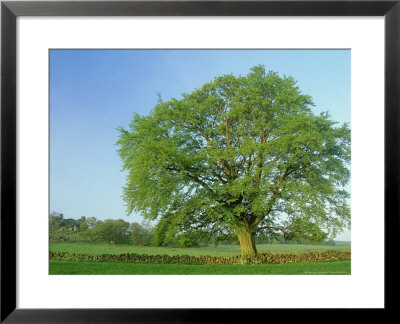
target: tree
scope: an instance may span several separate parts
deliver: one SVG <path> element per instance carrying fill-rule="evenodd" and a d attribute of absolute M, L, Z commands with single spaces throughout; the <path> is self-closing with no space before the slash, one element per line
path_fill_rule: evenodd
<path fill-rule="evenodd" d="M 150 224 L 142 222 L 142 224 L 140 224 L 136 222 L 135 222 L 131 224 L 131 241 L 133 245 L 141 246 L 150 245 L 151 240 L 152 236 L 152 228 Z"/>
<path fill-rule="evenodd" d="M 55 230 L 60 228 L 63 224 L 64 218 L 63 219 L 63 214 L 61 214 L 57 212 L 51 212 L 49 215 L 49 226 L 50 230 Z"/>
<path fill-rule="evenodd" d="M 97 240 L 105 242 L 117 244 L 128 243 L 129 239 L 130 231 L 129 233 L 130 224 L 121 219 L 114 220 L 112 219 L 107 219 L 102 222 L 98 222 L 91 232 L 91 237 L 92 235 L 93 240 Z"/>
<path fill-rule="evenodd" d="M 113 221 L 113 242 L 117 244 L 129 243 L 130 239 L 130 224 L 122 219 L 118 219 Z"/>
<path fill-rule="evenodd" d="M 89 217 L 83 221 L 80 226 L 80 231 L 84 232 L 83 233 L 83 236 L 88 238 L 93 243 L 96 237 L 96 232 L 92 230 L 98 225 L 102 222 L 98 220 L 94 217 Z"/>
<path fill-rule="evenodd" d="M 317 231 L 325 229 L 330 234 L 340 231 L 350 223 L 349 194 L 345 189 L 350 177 L 350 130 L 348 124 L 339 125 L 330 119 L 329 113 L 314 114 L 311 109 L 313 103 L 311 97 L 301 93 L 292 77 L 281 77 L 275 72 L 266 72 L 263 66 L 255 66 L 247 76 L 223 75 L 188 94 L 183 94 L 181 99 L 172 99 L 166 102 L 160 100 L 148 116 L 135 115 L 128 129 L 121 128 L 118 143 L 124 170 L 129 170 L 124 193 L 128 213 L 135 211 L 140 212 L 148 219 L 159 219 L 165 231 L 172 229 L 177 234 L 198 229 L 206 230 L 215 235 L 235 234 L 238 238 L 243 256 L 253 256 L 256 252 L 255 239 L 257 231 L 273 231 L 288 235 L 294 230 L 295 234 L 310 235 Z"/>

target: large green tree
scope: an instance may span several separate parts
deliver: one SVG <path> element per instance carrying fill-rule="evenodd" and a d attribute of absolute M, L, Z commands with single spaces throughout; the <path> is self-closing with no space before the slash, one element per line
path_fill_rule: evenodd
<path fill-rule="evenodd" d="M 341 230 L 350 223 L 349 194 L 345 189 L 350 177 L 350 130 L 347 124 L 337 125 L 326 112 L 316 116 L 311 109 L 313 105 L 311 97 L 301 93 L 292 77 L 281 77 L 275 72 L 266 72 L 264 66 L 256 66 L 245 76 L 226 75 L 219 77 L 188 94 L 183 94 L 182 98 L 159 102 L 148 116 L 135 115 L 128 129 L 121 128 L 118 143 L 124 169 L 129 170 L 123 195 L 129 212 L 140 212 L 148 219 L 159 219 L 166 233 L 180 234 L 193 231 L 205 230 L 216 235 L 237 235 L 243 257 L 256 254 L 255 237 L 258 231 L 280 232 L 292 238 L 296 236 L 320 237 L 323 230 L 332 235 Z"/>

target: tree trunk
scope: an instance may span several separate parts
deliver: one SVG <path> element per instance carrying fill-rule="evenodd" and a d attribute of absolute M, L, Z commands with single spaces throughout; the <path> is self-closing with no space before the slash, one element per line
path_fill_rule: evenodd
<path fill-rule="evenodd" d="M 251 233 L 249 229 L 244 227 L 240 228 L 237 228 L 236 231 L 240 244 L 241 252 L 242 257 L 251 257 L 256 255 L 257 253 L 255 242 L 255 233 Z"/>

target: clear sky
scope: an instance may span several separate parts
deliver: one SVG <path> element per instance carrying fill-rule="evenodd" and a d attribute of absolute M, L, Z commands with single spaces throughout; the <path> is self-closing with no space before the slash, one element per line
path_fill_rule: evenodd
<path fill-rule="evenodd" d="M 50 50 L 50 210 L 63 213 L 65 218 L 74 218 L 94 216 L 99 219 L 120 218 L 130 222 L 142 220 L 140 215 L 126 215 L 124 203 L 121 197 L 126 174 L 121 171 L 122 164 L 117 153 L 118 126 L 127 127 L 135 112 L 145 116 L 157 104 L 157 93 L 161 93 L 162 100 L 168 100 L 172 97 L 179 98 L 182 93 L 189 93 L 215 77 L 223 74 L 246 75 L 251 67 L 260 64 L 271 70 L 295 78 L 302 92 L 311 96 L 315 102 L 314 112 L 329 111 L 333 119 L 341 123 L 350 121 L 350 50 Z M 350 232 L 347 231 L 336 239 L 350 240 Z"/>

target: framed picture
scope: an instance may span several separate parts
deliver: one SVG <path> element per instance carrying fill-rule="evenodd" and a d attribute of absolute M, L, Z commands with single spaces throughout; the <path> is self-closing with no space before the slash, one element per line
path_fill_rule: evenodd
<path fill-rule="evenodd" d="M 2 1 L 1 9 L 1 320 L 7 323 L 32 322 L 230 322 L 239 315 L 262 315 L 270 309 L 329 308 L 361 308 L 392 309 L 393 303 L 389 296 L 397 281 L 390 250 L 399 232 L 398 221 L 399 109 L 400 1 L 267 1 Z M 302 163 L 290 159 L 298 156 L 287 137 L 274 147 L 275 169 L 268 169 L 272 181 L 261 198 L 250 192 L 256 185 L 257 163 L 252 170 L 252 156 L 249 138 L 249 122 L 246 135 L 236 136 L 228 124 L 237 119 L 237 133 L 245 115 L 254 114 L 234 107 L 246 107 L 242 100 L 262 105 L 266 101 L 291 100 L 291 105 L 277 120 L 296 134 L 297 146 L 301 139 L 320 138 L 327 141 L 302 155 Z M 215 255 L 213 262 L 231 262 L 239 268 L 219 277 L 215 263 L 189 277 L 187 272 L 166 272 L 166 267 L 148 270 L 110 270 L 106 265 L 117 251 L 126 259 L 140 258 L 141 247 L 130 255 L 131 247 L 146 245 L 151 240 L 171 247 L 164 248 L 169 263 L 181 262 L 185 257 L 175 257 L 178 246 L 238 241 L 237 250 L 241 257 Z M 301 271 L 263 272 L 258 264 L 240 265 L 235 263 L 292 262 L 303 257 L 281 253 L 256 255 L 263 243 L 282 239 L 286 244 L 333 243 L 338 234 L 322 231 L 326 223 L 341 228 L 350 223 L 351 213 L 351 252 L 336 246 L 336 252 L 311 251 L 308 258 L 342 258 L 336 269 L 313 266 Z M 226 90 L 235 92 L 220 136 L 217 123 L 212 134 L 201 132 L 198 140 L 191 130 L 201 125 L 197 113 L 206 109 L 195 98 L 212 92 L 207 101 L 217 110 Z M 90 214 L 107 215 L 116 210 L 111 195 L 123 195 L 129 214 L 140 209 L 153 221 L 164 212 L 159 223 L 134 224 L 129 218 L 115 220 L 97 219 Z M 286 192 L 281 185 L 287 175 L 314 164 L 322 167 L 308 175 L 307 189 L 301 189 L 305 180 L 295 175 Z M 231 159 L 242 159 L 250 178 L 248 182 L 228 155 L 238 142 L 244 151 Z M 256 85 L 269 83 L 286 96 L 258 94 Z M 126 170 L 125 190 L 112 170 L 123 162 Z M 163 170 L 171 173 L 168 179 L 150 171 L 158 167 L 160 153 L 163 157 Z M 243 215 L 253 232 L 243 232 L 235 215 Z M 156 138 L 163 138 L 163 145 L 149 149 L 149 131 Z M 258 217 L 270 203 L 278 212 L 267 218 Z M 330 120 L 325 110 L 344 126 L 327 131 Z M 222 138 L 229 150 L 215 152 L 213 145 Z M 179 198 L 170 183 L 180 182 L 183 187 Z M 89 243 L 103 244 L 96 254 L 87 249 Z M 231 208 L 233 191 L 240 200 L 240 207 Z M 203 214 L 190 209 L 198 205 L 210 207 Z M 165 114 L 173 114 L 173 124 L 163 123 Z M 309 110 L 313 103 L 308 95 L 315 96 L 315 117 Z M 328 185 L 328 179 L 345 187 L 341 190 Z M 272 205 L 278 195 L 289 203 Z M 206 262 L 195 254 L 187 257 L 194 262 Z M 278 140 L 283 126 L 276 126 L 274 140 Z M 145 262 L 162 262 L 150 253 Z M 101 155 L 106 141 L 113 151 Z M 168 187 L 175 194 L 156 196 Z M 320 208 L 320 203 L 329 202 L 330 212 Z M 234 221 L 219 223 L 217 214 Z M 282 222 L 272 223 L 276 215 L 285 215 Z M 75 262 L 86 262 L 86 270 L 77 267 Z M 267 230 L 262 236 L 255 236 L 255 229 Z M 133 160 L 128 150 L 144 158 Z M 209 170 L 199 177 L 205 161 Z M 216 168 L 211 167 L 210 156 L 216 159 Z M 176 124 L 182 114 L 186 117 L 180 126 Z M 177 143 L 181 145 L 173 155 L 171 149 Z M 131 117 L 133 111 L 147 117 Z M 189 118 L 196 121 L 186 130 Z M 323 190 L 330 193 L 325 201 Z M 259 176 L 265 184 L 269 178 Z M 348 201 L 345 191 L 352 192 Z M 87 262 L 89 256 L 98 262 Z M 211 183 L 216 178 L 221 186 Z M 196 189 L 199 194 L 186 194 Z M 278 149 L 285 153 L 279 158 Z"/>

